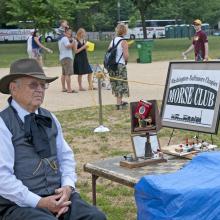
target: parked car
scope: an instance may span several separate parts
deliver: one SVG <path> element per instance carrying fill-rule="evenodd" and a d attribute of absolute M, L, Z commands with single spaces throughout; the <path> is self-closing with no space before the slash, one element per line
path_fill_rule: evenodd
<path fill-rule="evenodd" d="M 220 31 L 217 31 L 213 33 L 213 36 L 220 36 Z"/>

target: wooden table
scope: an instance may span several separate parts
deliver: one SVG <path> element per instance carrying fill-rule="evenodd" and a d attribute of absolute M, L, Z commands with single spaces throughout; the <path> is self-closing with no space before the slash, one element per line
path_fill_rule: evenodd
<path fill-rule="evenodd" d="M 146 175 L 150 175 L 168 173 L 174 172 L 181 168 L 188 161 L 187 159 L 179 158 L 175 156 L 168 155 L 164 155 L 168 162 L 164 162 L 155 164 L 151 164 L 143 167 L 130 169 L 123 167 L 122 168 L 119 164 L 122 159 L 123 161 L 123 157 L 117 157 L 105 159 L 90 163 L 86 163 L 84 166 L 84 171 L 88 172 L 92 174 L 92 193 L 93 205 L 96 205 L 96 181 L 98 177 L 102 177 L 115 182 L 125 185 L 125 186 L 134 187 L 141 177 Z"/>

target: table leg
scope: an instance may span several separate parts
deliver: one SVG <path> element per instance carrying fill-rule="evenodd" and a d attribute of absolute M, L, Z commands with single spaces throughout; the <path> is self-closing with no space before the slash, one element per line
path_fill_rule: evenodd
<path fill-rule="evenodd" d="M 99 177 L 93 174 L 92 175 L 92 193 L 93 205 L 96 205 L 96 181 L 98 178 Z"/>

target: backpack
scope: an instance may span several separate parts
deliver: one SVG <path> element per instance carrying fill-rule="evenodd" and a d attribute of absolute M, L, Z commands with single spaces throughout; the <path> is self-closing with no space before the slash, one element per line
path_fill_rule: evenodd
<path fill-rule="evenodd" d="M 119 62 L 123 55 L 123 52 L 122 54 L 117 63 L 116 61 L 117 47 L 122 40 L 124 40 L 123 38 L 119 40 L 115 46 L 114 43 L 114 39 L 113 42 L 112 47 L 108 49 L 104 57 L 104 65 L 105 69 L 107 69 L 108 73 L 111 69 L 111 71 L 115 71 L 117 70 L 117 66 Z"/>

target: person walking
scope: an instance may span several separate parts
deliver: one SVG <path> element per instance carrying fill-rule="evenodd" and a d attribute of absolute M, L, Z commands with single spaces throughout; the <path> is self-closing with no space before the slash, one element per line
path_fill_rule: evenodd
<path fill-rule="evenodd" d="M 128 60 L 129 54 L 128 48 L 128 44 L 126 40 L 124 40 L 124 35 L 128 34 L 127 33 L 127 28 L 125 24 L 121 23 L 119 24 L 118 24 L 115 30 L 116 34 L 116 36 L 110 43 L 109 48 L 113 47 L 115 45 L 118 43 L 116 55 L 116 60 L 117 66 L 116 70 L 110 70 L 109 72 L 109 76 L 115 78 L 120 79 L 118 80 L 114 79 L 110 79 L 110 81 L 112 89 L 112 93 L 116 98 L 116 109 L 118 110 L 122 109 L 127 106 L 128 103 L 122 100 L 124 96 L 125 97 L 129 97 L 129 89 L 128 82 L 125 80 L 128 80 L 127 75 L 127 70 L 126 65 Z"/>
<path fill-rule="evenodd" d="M 52 53 L 53 51 L 50 49 L 44 46 L 41 42 L 41 36 L 39 34 L 38 30 L 36 30 L 33 32 L 32 43 L 32 58 L 36 59 L 43 68 L 43 63 L 41 49 L 43 49 L 47 51 L 48 53 Z"/>
<path fill-rule="evenodd" d="M 59 53 L 59 59 L 61 63 L 62 69 L 61 83 L 62 87 L 62 92 L 73 93 L 77 93 L 77 91 L 72 89 L 71 82 L 71 77 L 73 74 L 73 55 L 72 51 L 74 47 L 75 49 L 75 43 L 72 37 L 72 30 L 70 29 L 66 29 L 64 33 L 64 36 L 58 41 Z"/>
<path fill-rule="evenodd" d="M 88 60 L 87 53 L 86 49 L 87 47 L 85 39 L 86 37 L 86 33 L 85 29 L 81 28 L 77 31 L 76 36 L 76 46 L 74 50 L 75 51 L 74 64 L 74 74 L 77 75 L 78 75 L 78 81 L 79 89 L 80 91 L 84 91 L 87 90 L 83 88 L 82 83 L 82 76 L 87 74 L 89 87 L 88 88 L 89 90 L 93 90 L 94 89 L 93 87 L 92 76 L 93 78 L 92 72 L 93 72 L 89 64 Z"/>
<path fill-rule="evenodd" d="M 191 45 L 187 50 L 182 53 L 182 57 L 183 55 L 184 59 L 187 59 L 187 54 L 193 50 L 194 50 L 195 57 L 195 61 L 199 62 L 200 61 L 208 61 L 208 41 L 206 33 L 201 29 L 202 21 L 198 19 L 197 19 L 193 21 L 193 24 L 196 32 L 193 38 L 193 40 Z"/>
<path fill-rule="evenodd" d="M 75 188 L 77 177 L 75 169 L 76 163 L 73 152 L 65 140 L 63 136 L 62 128 L 56 116 L 47 110 L 41 107 L 45 95 L 45 91 L 51 83 L 59 77 L 47 77 L 38 62 L 34 59 L 20 59 L 11 64 L 9 74 L 1 78 L 0 83 L 0 92 L 6 94 L 10 94 L 7 107 L 0 113 L 0 165 L 1 169 L 0 176 L 0 217 L 5 220 L 91 220 L 106 220 L 105 215 L 95 207 L 85 202 L 76 191 Z"/>

